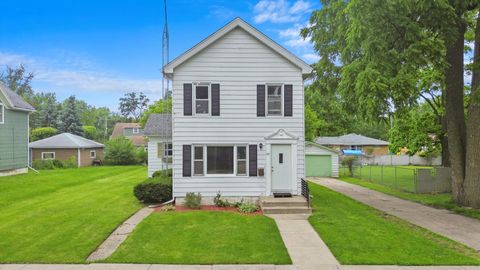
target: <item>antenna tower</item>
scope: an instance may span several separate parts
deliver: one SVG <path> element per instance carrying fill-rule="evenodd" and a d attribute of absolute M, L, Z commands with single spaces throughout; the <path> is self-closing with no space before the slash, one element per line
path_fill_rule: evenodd
<path fill-rule="evenodd" d="M 169 40 L 168 23 L 167 8 L 167 4 L 166 0 L 164 0 L 164 16 L 165 20 L 164 23 L 164 27 L 162 37 L 162 93 L 164 98 L 167 98 L 171 96 L 171 92 L 169 88 L 170 86 L 170 81 L 163 73 L 166 64 L 168 64 L 170 60 L 169 59 Z"/>

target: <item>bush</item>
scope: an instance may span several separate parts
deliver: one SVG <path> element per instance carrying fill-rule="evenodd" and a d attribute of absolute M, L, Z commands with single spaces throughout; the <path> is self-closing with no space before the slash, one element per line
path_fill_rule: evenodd
<path fill-rule="evenodd" d="M 70 157 L 66 160 L 62 162 L 63 168 L 77 168 L 78 166 L 77 158 L 74 156 L 72 156 Z"/>
<path fill-rule="evenodd" d="M 56 135 L 58 132 L 58 130 L 54 128 L 50 127 L 39 127 L 41 128 L 32 129 L 30 133 L 30 141 L 32 142 L 46 138 Z"/>
<path fill-rule="evenodd" d="M 238 208 L 240 212 L 245 213 L 252 213 L 257 211 L 258 209 L 257 205 L 253 203 L 242 203 Z"/>
<path fill-rule="evenodd" d="M 168 201 L 172 199 L 172 186 L 168 184 L 161 183 L 153 181 L 147 181 L 139 184 L 134 187 L 134 194 L 136 198 L 140 201 L 144 203 L 162 203 Z"/>
<path fill-rule="evenodd" d="M 138 148 L 137 148 L 135 152 L 135 156 L 138 164 L 147 164 L 148 162 L 148 154 L 146 150 L 142 147 Z"/>
<path fill-rule="evenodd" d="M 196 193 L 191 192 L 189 193 L 187 193 L 185 199 L 185 206 L 192 209 L 199 209 L 201 205 L 201 201 L 202 197 L 200 193 L 194 194 Z"/>
<path fill-rule="evenodd" d="M 75 156 L 71 156 L 71 157 L 64 161 L 58 160 L 59 159 L 45 160 L 34 160 L 32 163 L 32 167 L 38 170 L 50 170 L 54 169 L 71 168 L 76 168 L 78 167 L 77 160 Z"/>
<path fill-rule="evenodd" d="M 343 166 L 347 166 L 348 167 L 350 176 L 353 176 L 353 167 L 355 162 L 357 158 L 353 156 L 347 156 L 343 158 L 342 163 Z"/>
<path fill-rule="evenodd" d="M 38 170 L 48 170 L 55 169 L 54 162 L 53 160 L 34 160 L 32 163 L 32 167 Z"/>
<path fill-rule="evenodd" d="M 153 178 L 165 176 L 168 177 L 172 177 L 173 172 L 172 169 L 169 169 L 165 170 L 161 170 L 155 171 L 152 175 Z"/>
<path fill-rule="evenodd" d="M 214 204 L 219 207 L 228 207 L 232 205 L 227 201 L 229 200 L 224 200 L 221 198 L 221 194 L 219 191 L 214 199 Z"/>
<path fill-rule="evenodd" d="M 135 147 L 131 141 L 124 137 L 120 136 L 111 140 L 106 143 L 105 155 L 105 159 L 106 163 L 113 165 L 128 165 L 135 164 L 137 160 L 135 153 Z"/>

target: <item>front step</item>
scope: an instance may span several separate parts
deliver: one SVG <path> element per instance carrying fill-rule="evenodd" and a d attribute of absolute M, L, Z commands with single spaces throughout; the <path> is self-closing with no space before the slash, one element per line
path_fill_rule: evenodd
<path fill-rule="evenodd" d="M 312 212 L 311 208 L 308 207 L 307 201 L 303 197 L 299 196 L 292 196 L 294 197 L 286 198 L 262 197 L 261 200 L 261 207 L 264 214 L 311 214 Z"/>

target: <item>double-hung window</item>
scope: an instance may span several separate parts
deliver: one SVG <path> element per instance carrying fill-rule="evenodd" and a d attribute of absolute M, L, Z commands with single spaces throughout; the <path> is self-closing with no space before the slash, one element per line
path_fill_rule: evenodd
<path fill-rule="evenodd" d="M 4 124 L 4 106 L 0 101 L 0 124 Z"/>
<path fill-rule="evenodd" d="M 267 99 L 266 97 L 267 105 L 267 115 L 270 116 L 282 116 L 282 109 L 283 105 L 282 98 L 282 85 L 278 84 L 280 85 L 267 85 Z"/>
<path fill-rule="evenodd" d="M 203 114 L 209 114 L 210 112 L 210 85 L 208 84 L 204 84 L 200 83 L 200 84 L 195 85 L 194 103 L 195 113 L 200 115 Z"/>
<path fill-rule="evenodd" d="M 95 159 L 96 157 L 96 151 L 95 150 L 91 150 L 90 153 L 90 158 Z"/>
<path fill-rule="evenodd" d="M 231 175 L 246 176 L 248 171 L 247 154 L 247 146 L 222 145 L 208 145 L 204 146 L 194 146 L 193 153 L 193 175 Z"/>
<path fill-rule="evenodd" d="M 165 143 L 164 146 L 164 156 L 167 157 L 172 157 L 173 153 L 172 144 L 170 143 Z"/>

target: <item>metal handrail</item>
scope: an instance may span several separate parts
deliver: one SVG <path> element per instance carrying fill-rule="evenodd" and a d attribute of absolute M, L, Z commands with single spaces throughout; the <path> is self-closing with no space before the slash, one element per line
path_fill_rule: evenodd
<path fill-rule="evenodd" d="M 308 183 L 305 179 L 301 178 L 301 193 L 302 195 L 307 201 L 308 208 L 310 208 L 310 192 L 309 188 Z"/>

